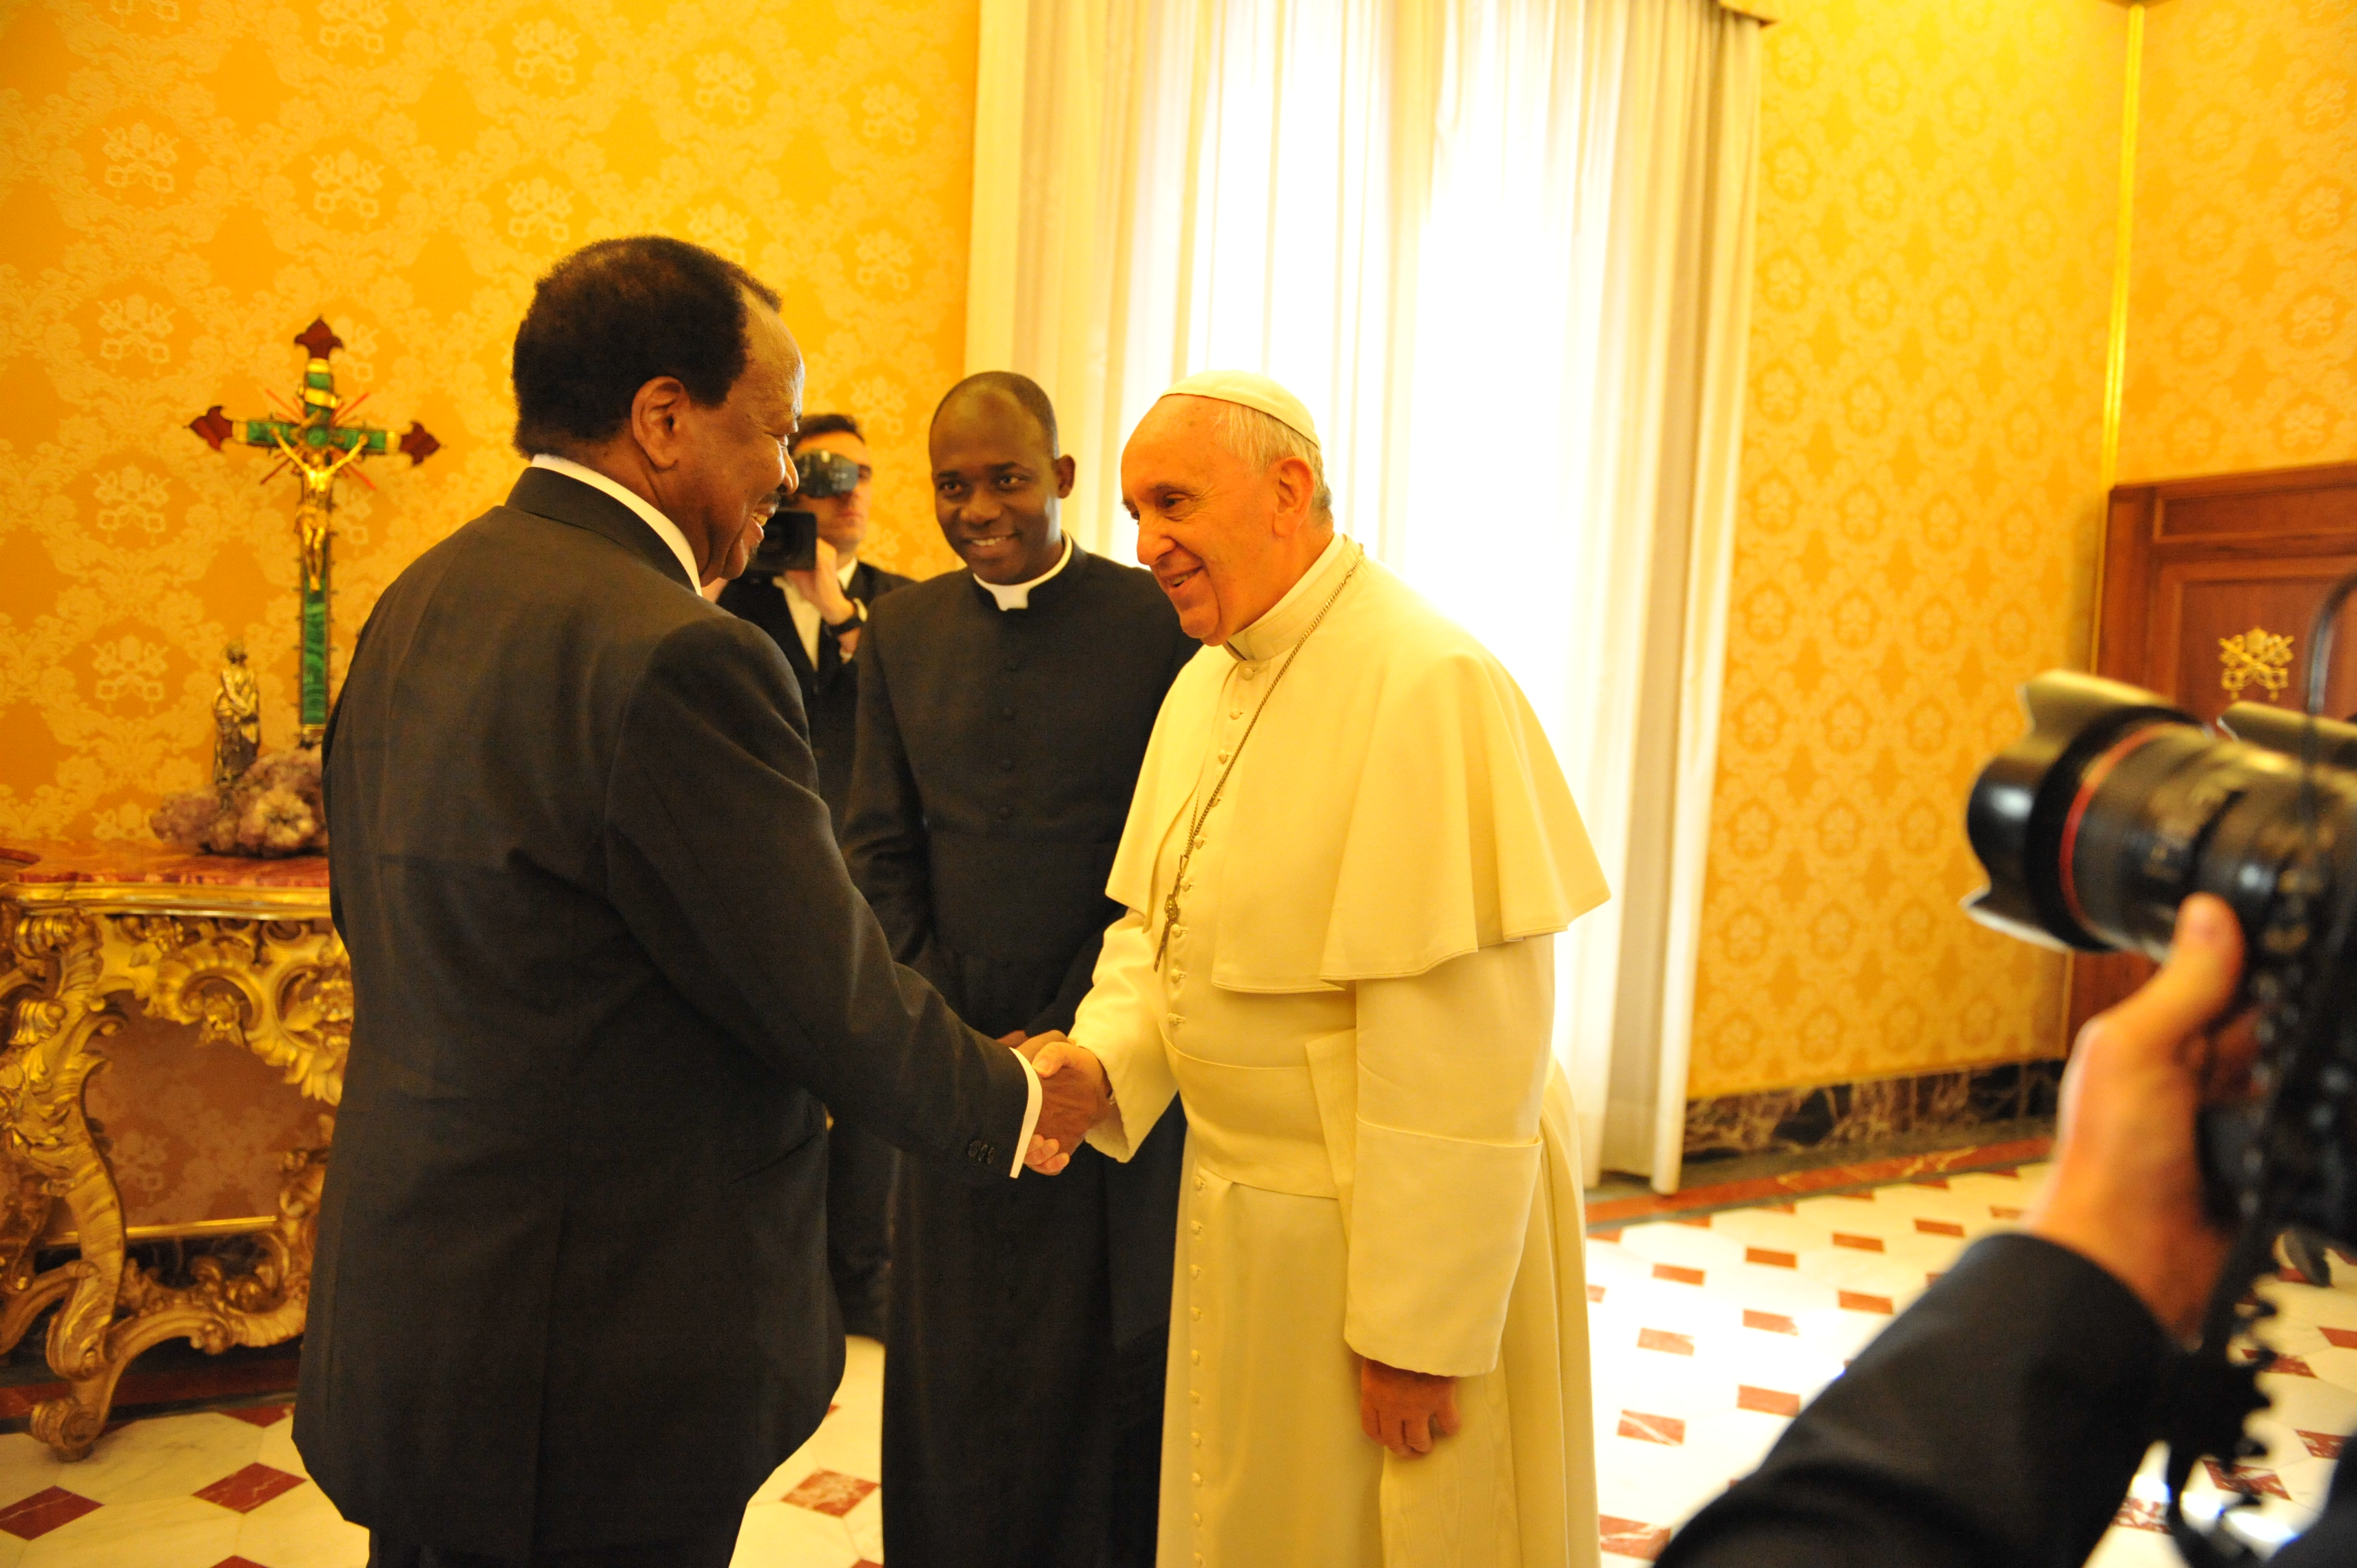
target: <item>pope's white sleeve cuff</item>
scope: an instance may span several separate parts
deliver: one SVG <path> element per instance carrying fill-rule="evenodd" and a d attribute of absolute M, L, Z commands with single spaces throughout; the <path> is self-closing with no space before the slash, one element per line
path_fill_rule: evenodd
<path fill-rule="evenodd" d="M 1039 1075 L 1029 1060 L 1017 1051 L 1016 1055 L 1026 1075 L 1028 1095 L 1027 1107 L 1010 1172 L 1011 1178 L 1019 1176 L 1025 1165 L 1025 1158 L 1042 1111 L 1043 1089 Z"/>

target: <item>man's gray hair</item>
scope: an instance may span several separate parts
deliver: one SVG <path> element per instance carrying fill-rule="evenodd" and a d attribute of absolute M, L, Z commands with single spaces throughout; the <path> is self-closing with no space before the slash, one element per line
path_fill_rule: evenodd
<path fill-rule="evenodd" d="M 1260 410 L 1223 400 L 1219 402 L 1219 428 L 1223 443 L 1232 454 L 1263 473 L 1285 457 L 1301 457 L 1310 467 L 1313 486 L 1312 512 L 1318 521 L 1330 525 L 1333 520 L 1331 493 L 1324 473 L 1320 446 L 1284 422 Z"/>

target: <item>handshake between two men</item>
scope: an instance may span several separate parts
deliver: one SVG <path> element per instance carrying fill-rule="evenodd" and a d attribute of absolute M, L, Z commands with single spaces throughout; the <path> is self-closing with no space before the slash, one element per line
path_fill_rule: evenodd
<path fill-rule="evenodd" d="M 1093 1055 L 1057 1030 L 1032 1036 L 1018 1033 L 1001 1038 L 1028 1059 L 1042 1083 L 1041 1112 L 1024 1160 L 1028 1167 L 1046 1175 L 1060 1175 L 1089 1132 L 1120 1113 L 1112 1099 L 1103 1066 Z"/>

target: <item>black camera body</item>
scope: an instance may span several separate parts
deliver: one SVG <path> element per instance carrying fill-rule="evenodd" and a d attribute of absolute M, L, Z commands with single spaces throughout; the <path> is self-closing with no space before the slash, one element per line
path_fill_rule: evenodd
<path fill-rule="evenodd" d="M 744 575 L 755 577 L 772 576 L 784 572 L 815 570 L 816 563 L 817 519 L 810 510 L 780 507 L 764 525 L 761 542 L 746 567 Z"/>
<path fill-rule="evenodd" d="M 861 466 L 845 455 L 823 449 L 813 449 L 796 454 L 793 459 L 797 470 L 799 497 L 805 499 L 829 499 L 850 494 L 862 479 Z"/>
<path fill-rule="evenodd" d="M 2217 895 L 2232 908 L 2245 936 L 2244 993 L 2257 1011 L 2254 1099 L 2205 1111 L 2200 1129 L 2206 1193 L 2213 1218 L 2238 1232 L 2204 1316 L 2201 1346 L 2179 1365 L 2166 1421 L 2170 1530 L 2189 1563 L 2221 1568 L 2260 1561 L 2248 1546 L 2185 1520 L 2181 1492 L 2198 1456 L 2211 1454 L 2233 1463 L 2265 1450 L 2244 1433 L 2246 1419 L 2267 1402 L 2255 1379 L 2276 1359 L 2251 1333 L 2274 1308 L 2250 1288 L 2272 1266 L 2278 1243 L 2307 1277 L 2330 1282 L 2324 1243 L 2357 1244 L 2357 726 L 2318 717 L 2322 682 L 2311 672 L 2309 716 L 2244 703 L 2227 709 L 2215 733 L 2153 693 L 2093 676 L 2050 671 L 2023 687 L 2029 732 L 1985 767 L 1969 797 L 1967 833 L 1991 880 L 1966 906 L 1980 922 L 2049 946 L 2166 956 L 2179 905 L 2197 891 Z M 2310 650 L 2318 669 L 2329 669 L 2330 621 L 2347 584 L 2330 598 Z"/>
<path fill-rule="evenodd" d="M 2046 945 L 2166 956 L 2178 906 L 2195 891 L 2215 894 L 2233 907 L 2246 937 L 2246 993 L 2259 1007 L 2261 1101 L 2212 1114 L 2205 1128 L 2213 1202 L 2222 1219 L 2249 1219 L 2260 1211 L 2345 1244 L 2357 1244 L 2357 1022 L 2346 1004 L 2357 970 L 2357 726 L 2240 703 L 2221 717 L 2222 736 L 2152 693 L 2095 677 L 2053 671 L 2023 688 L 2030 731 L 1987 765 L 1972 790 L 1967 832 L 1991 881 L 1967 906 L 1976 920 Z"/>

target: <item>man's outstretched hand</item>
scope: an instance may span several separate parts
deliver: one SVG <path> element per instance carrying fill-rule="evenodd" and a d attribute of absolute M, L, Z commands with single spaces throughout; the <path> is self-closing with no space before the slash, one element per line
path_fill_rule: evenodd
<path fill-rule="evenodd" d="M 1455 1378 L 1417 1372 L 1361 1358 L 1361 1422 L 1363 1434 L 1399 1457 L 1409 1460 L 1427 1454 L 1440 1438 L 1454 1435 L 1462 1424 L 1455 1399 Z"/>
<path fill-rule="evenodd" d="M 1114 1112 L 1104 1069 L 1094 1055 L 1057 1031 L 1026 1038 L 1018 1047 L 1040 1078 L 1044 1098 L 1034 1137 L 1026 1155 L 1026 1165 L 1049 1176 L 1062 1172 L 1087 1133 Z"/>
<path fill-rule="evenodd" d="M 2217 897 L 2197 894 L 2180 907 L 2168 963 L 2134 995 L 2090 1021 L 2080 1034 L 2063 1079 L 2054 1171 L 2028 1219 L 2029 1231 L 2070 1248 L 2106 1269 L 2138 1295 L 2168 1330 L 2181 1337 L 2193 1332 L 2232 1240 L 2206 1218 L 2197 1152 L 2197 1113 L 2203 1105 L 2244 1093 L 2255 1044 L 2247 1030 L 2213 1029 L 2235 995 L 2244 957 L 2244 936 L 2232 909 Z"/>

